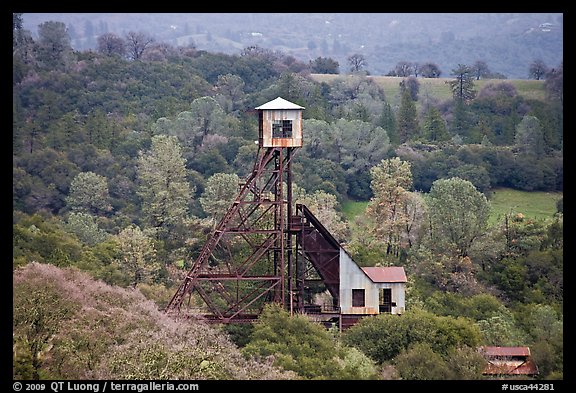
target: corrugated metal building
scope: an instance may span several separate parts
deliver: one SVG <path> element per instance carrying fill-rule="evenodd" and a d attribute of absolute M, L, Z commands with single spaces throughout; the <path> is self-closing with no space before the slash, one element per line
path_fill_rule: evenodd
<path fill-rule="evenodd" d="M 529 347 L 523 346 L 484 346 L 479 349 L 488 363 L 482 374 L 492 376 L 513 376 L 518 375 L 533 376 L 539 373 L 536 365 L 531 356 Z"/>
<path fill-rule="evenodd" d="M 367 315 L 373 315 L 385 312 L 396 314 L 404 313 L 405 303 L 405 286 L 407 279 L 403 267 L 359 267 L 342 248 L 340 254 L 340 306 L 342 314 Z"/>

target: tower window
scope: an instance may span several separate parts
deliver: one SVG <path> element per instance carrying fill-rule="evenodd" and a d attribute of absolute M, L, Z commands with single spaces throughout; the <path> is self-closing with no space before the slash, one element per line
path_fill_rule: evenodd
<path fill-rule="evenodd" d="M 272 138 L 292 138 L 292 120 L 274 120 L 272 126 Z"/>

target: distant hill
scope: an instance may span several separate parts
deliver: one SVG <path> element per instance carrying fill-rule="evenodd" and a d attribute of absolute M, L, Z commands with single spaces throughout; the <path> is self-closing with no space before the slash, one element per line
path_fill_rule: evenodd
<path fill-rule="evenodd" d="M 95 48 L 97 36 L 107 32 L 123 35 L 129 31 L 144 31 L 160 41 L 177 46 L 194 45 L 199 49 L 237 55 L 243 48 L 253 45 L 284 52 L 306 62 L 319 57 L 331 57 L 339 62 L 341 72 L 347 72 L 347 57 L 353 54 L 363 54 L 367 61 L 367 70 L 374 75 L 385 75 L 400 61 L 437 63 L 445 77 L 449 77 L 452 70 L 459 64 L 472 64 L 478 60 L 485 61 L 491 70 L 515 79 L 527 79 L 529 66 L 535 59 L 541 59 L 549 67 L 556 67 L 563 60 L 563 14 L 559 13 L 146 13 L 91 13 L 27 13 L 23 15 L 25 28 L 35 33 L 38 25 L 47 20 L 62 21 L 68 25 L 73 47 L 80 50 Z"/>

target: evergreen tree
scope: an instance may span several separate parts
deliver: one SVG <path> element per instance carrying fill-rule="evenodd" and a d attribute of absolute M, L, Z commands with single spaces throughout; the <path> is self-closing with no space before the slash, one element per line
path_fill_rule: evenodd
<path fill-rule="evenodd" d="M 63 22 L 48 21 L 38 25 L 38 52 L 37 59 L 44 68 L 51 70 L 64 70 L 68 68 L 72 61 L 73 51 L 71 45 L 70 38 L 67 31 L 66 26 Z"/>
<path fill-rule="evenodd" d="M 384 129 L 387 133 L 389 137 L 391 145 L 399 145 L 400 141 L 397 128 L 397 124 L 395 116 L 391 106 L 388 102 L 385 102 L 383 108 L 382 114 L 379 121 L 378 125 Z"/>
<path fill-rule="evenodd" d="M 109 193 L 107 179 L 104 177 L 92 172 L 80 172 L 73 180 L 70 186 L 69 194 L 66 198 L 67 205 L 75 212 L 83 212 L 93 214 L 101 214 L 112 210 L 109 200 Z"/>
<path fill-rule="evenodd" d="M 458 136 L 466 142 L 472 127 L 472 122 L 470 117 L 470 113 L 467 107 L 462 100 L 456 99 L 455 104 L 453 109 L 452 118 L 450 125 L 450 131 L 453 136 Z"/>
<path fill-rule="evenodd" d="M 182 156 L 180 145 L 175 136 L 157 135 L 152 138 L 152 144 L 149 151 L 139 153 L 137 173 L 140 184 L 138 193 L 143 200 L 142 211 L 145 221 L 149 226 L 159 231 L 158 236 L 163 237 L 167 236 L 172 228 L 183 222 L 188 216 L 188 205 L 193 191 L 186 179 L 186 173 L 185 160 Z"/>
<path fill-rule="evenodd" d="M 400 107 L 398 113 L 398 118 L 397 122 L 398 126 L 399 142 L 403 143 L 411 140 L 419 134 L 419 128 L 415 103 L 412 99 L 409 89 L 403 89 L 402 94 Z"/>
<path fill-rule="evenodd" d="M 449 84 L 453 94 L 454 99 L 464 102 L 468 102 L 474 98 L 476 94 L 474 87 L 473 76 L 473 72 L 471 68 L 465 65 L 459 64 L 457 68 L 452 70 L 452 74 L 457 78 L 455 80 L 445 82 Z"/>
<path fill-rule="evenodd" d="M 441 142 L 449 140 L 450 138 L 448 134 L 446 125 L 439 112 L 437 108 L 431 106 L 426 114 L 424 118 L 423 130 L 424 138 L 429 141 L 433 143 Z"/>

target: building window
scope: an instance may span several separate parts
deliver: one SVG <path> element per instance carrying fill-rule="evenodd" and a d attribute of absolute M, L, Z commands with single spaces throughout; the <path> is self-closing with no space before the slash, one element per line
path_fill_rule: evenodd
<path fill-rule="evenodd" d="M 272 134 L 273 138 L 292 138 L 292 120 L 274 120 L 272 126 Z"/>
<path fill-rule="evenodd" d="M 365 307 L 365 290 L 363 289 L 352 289 L 352 306 L 355 307 Z"/>

